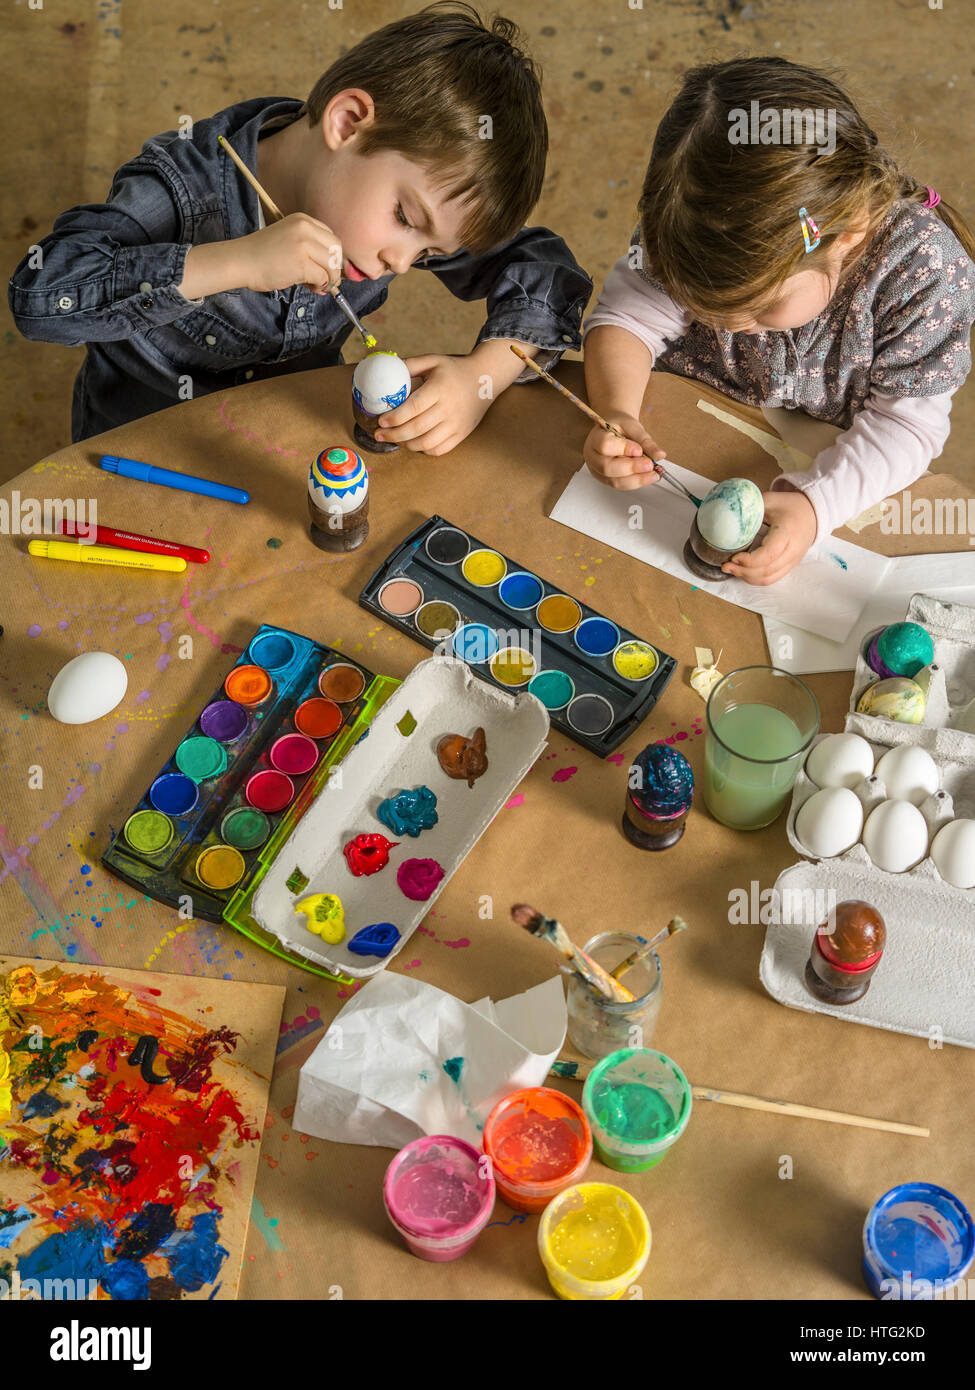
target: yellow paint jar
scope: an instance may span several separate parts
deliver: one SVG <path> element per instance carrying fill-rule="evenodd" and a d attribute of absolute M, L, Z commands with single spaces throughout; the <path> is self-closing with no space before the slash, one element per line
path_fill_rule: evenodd
<path fill-rule="evenodd" d="M 625 1190 L 610 1184 L 584 1183 L 566 1189 L 548 1204 L 541 1216 L 538 1234 L 539 1252 L 551 1286 L 558 1297 L 568 1300 L 621 1300 L 643 1270 L 649 1258 L 652 1238 L 650 1225 L 641 1205 Z"/>

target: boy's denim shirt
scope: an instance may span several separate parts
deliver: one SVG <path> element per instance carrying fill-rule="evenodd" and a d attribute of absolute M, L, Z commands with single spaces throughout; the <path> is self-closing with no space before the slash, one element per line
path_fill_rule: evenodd
<path fill-rule="evenodd" d="M 295 120 L 303 103 L 295 99 L 258 98 L 233 105 L 194 126 L 190 139 L 173 130 L 148 140 L 141 153 L 118 170 L 106 203 L 76 206 L 58 217 L 50 234 L 41 241 L 42 265 L 31 270 L 26 256 L 11 276 L 8 300 L 19 330 L 28 338 L 88 347 L 74 387 L 71 434 L 75 442 L 186 399 L 265 377 L 342 363 L 342 345 L 353 330 L 335 302 L 302 286 L 267 293 L 238 289 L 190 301 L 178 290 L 190 246 L 249 235 L 259 227 L 257 196 L 216 141 L 223 134 L 247 166 L 256 170 L 258 138 Z M 488 315 L 476 342 L 501 337 L 538 345 L 540 366 L 581 345 L 579 325 L 593 285 L 560 237 L 537 226 L 486 253 L 428 257 L 423 263 L 461 300 L 486 299 Z M 359 317 L 366 320 L 386 299 L 390 275 L 371 281 L 343 281 L 343 292 Z M 527 368 L 518 380 L 534 376 Z"/>

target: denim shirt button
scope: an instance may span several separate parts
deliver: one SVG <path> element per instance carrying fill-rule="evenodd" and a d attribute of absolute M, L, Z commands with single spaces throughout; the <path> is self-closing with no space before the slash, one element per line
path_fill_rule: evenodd
<path fill-rule="evenodd" d="M 154 305 L 154 299 L 150 296 L 144 296 L 140 302 L 141 306 L 145 309 L 151 309 Z"/>
<path fill-rule="evenodd" d="M 299 307 L 296 311 L 296 317 L 300 319 L 304 317 L 306 312 L 304 307 Z"/>
<path fill-rule="evenodd" d="M 70 310 L 73 306 L 74 302 L 69 296 L 61 296 L 58 301 L 58 307 L 62 310 Z"/>
<path fill-rule="evenodd" d="M 147 294 L 151 292 L 153 286 L 148 282 L 144 281 L 139 284 L 139 291 L 143 294 Z"/>
<path fill-rule="evenodd" d="M 561 341 L 567 344 L 571 344 L 573 340 L 571 335 L 563 334 L 561 337 Z"/>
<path fill-rule="evenodd" d="M 253 369 L 247 369 L 244 373 L 245 380 L 249 380 L 253 378 L 254 374 Z"/>
<path fill-rule="evenodd" d="M 212 346 L 216 345 L 217 340 L 215 336 L 211 334 L 207 334 L 205 337 L 205 341 L 207 345 Z"/>

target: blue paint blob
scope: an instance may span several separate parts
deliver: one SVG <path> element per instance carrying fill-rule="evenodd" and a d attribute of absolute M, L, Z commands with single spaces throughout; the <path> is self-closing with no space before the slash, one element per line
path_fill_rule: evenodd
<path fill-rule="evenodd" d="M 156 809 L 168 815 L 177 816 L 185 814 L 196 805 L 200 793 L 197 784 L 181 773 L 169 773 L 158 777 L 151 786 L 149 792 L 149 800 Z"/>
<path fill-rule="evenodd" d="M 400 932 L 392 923 L 376 923 L 357 932 L 348 943 L 348 950 L 354 954 L 384 958 L 388 955 L 400 938 Z"/>
<path fill-rule="evenodd" d="M 0 1209 L 0 1249 L 9 1248 L 17 1237 L 30 1223 L 34 1218 L 34 1214 L 28 1207 L 20 1206 L 15 1209 L 6 1210 Z"/>
<path fill-rule="evenodd" d="M 117 1236 L 115 1243 L 115 1252 L 119 1261 L 140 1260 L 158 1248 L 177 1229 L 174 1207 L 164 1203 L 147 1203 L 130 1221 Z"/>
<path fill-rule="evenodd" d="M 183 1291 L 196 1292 L 205 1284 L 213 1282 L 229 1252 L 217 1243 L 217 1215 L 209 1212 L 193 1217 L 191 1231 L 181 1230 L 174 1233 L 160 1249 L 168 1258 L 170 1276 Z"/>
<path fill-rule="evenodd" d="M 406 835 L 416 839 L 422 831 L 433 827 L 438 822 L 437 801 L 436 795 L 427 787 L 422 785 L 410 790 L 400 791 L 396 796 L 383 800 L 377 810 L 377 818 L 398 837 Z"/>
<path fill-rule="evenodd" d="M 583 620 L 574 631 L 574 640 L 579 649 L 589 655 L 598 657 L 609 655 L 620 642 L 620 631 L 616 624 L 602 617 L 591 617 Z"/>
<path fill-rule="evenodd" d="M 488 661 L 497 653 L 500 643 L 496 632 L 483 623 L 470 623 L 463 626 L 454 636 L 452 646 L 456 655 L 471 664 L 482 664 Z"/>
<path fill-rule="evenodd" d="M 456 1057 L 447 1060 L 443 1065 L 443 1070 L 455 1084 L 459 1084 L 465 1061 L 464 1057 Z"/>
<path fill-rule="evenodd" d="M 260 636 L 250 644 L 249 655 L 251 661 L 269 671 L 282 669 L 291 662 L 295 654 L 294 642 L 282 633 L 271 632 Z"/>
<path fill-rule="evenodd" d="M 101 1222 L 94 1225 L 81 1224 L 66 1232 L 53 1234 L 28 1253 L 18 1259 L 18 1268 L 21 1279 L 62 1279 L 103 1281 L 107 1266 L 104 1251 L 110 1244 L 110 1233 Z"/>
<path fill-rule="evenodd" d="M 649 816 L 664 819 L 677 816 L 688 809 L 692 803 L 694 784 L 693 772 L 687 760 L 676 748 L 657 742 L 644 748 L 631 765 L 628 780 L 629 794 L 640 809 Z"/>
<path fill-rule="evenodd" d="M 557 710 L 565 707 L 572 698 L 575 692 L 574 682 L 566 673 L 558 670 L 545 670 L 533 677 L 528 686 L 529 693 L 533 695 L 549 710 Z"/>
<path fill-rule="evenodd" d="M 45 1090 L 36 1093 L 25 1103 L 22 1113 L 24 1120 L 40 1117 L 51 1117 L 60 1110 L 67 1107 L 66 1103 L 60 1101 Z"/>
<path fill-rule="evenodd" d="M 113 1299 L 137 1301 L 149 1299 L 149 1283 L 148 1272 L 142 1264 L 134 1261 L 122 1259 L 109 1264 L 102 1279 L 102 1285 L 110 1294 Z"/>
<path fill-rule="evenodd" d="M 533 608 L 543 597 L 543 585 L 535 576 L 525 572 L 515 572 L 506 576 L 499 586 L 499 597 L 509 607 L 519 610 Z"/>

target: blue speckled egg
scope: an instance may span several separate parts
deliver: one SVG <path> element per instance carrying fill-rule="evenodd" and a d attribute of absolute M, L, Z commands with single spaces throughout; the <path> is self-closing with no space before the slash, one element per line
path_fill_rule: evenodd
<path fill-rule="evenodd" d="M 644 814 L 657 818 L 670 818 L 679 815 L 690 807 L 693 798 L 694 778 L 689 762 L 678 750 L 666 744 L 656 743 L 648 746 L 637 756 L 630 768 L 629 785 L 631 795 Z"/>
<path fill-rule="evenodd" d="M 718 484 L 707 493 L 697 513 L 697 525 L 701 536 L 708 544 L 720 550 L 740 550 L 751 544 L 762 524 L 764 517 L 764 502 L 761 490 L 750 479 L 734 478 Z"/>

